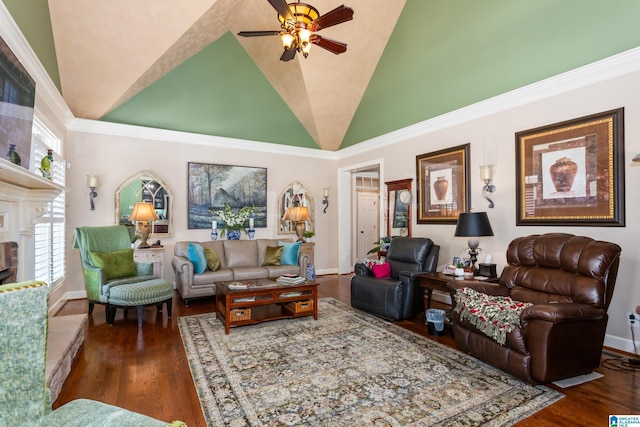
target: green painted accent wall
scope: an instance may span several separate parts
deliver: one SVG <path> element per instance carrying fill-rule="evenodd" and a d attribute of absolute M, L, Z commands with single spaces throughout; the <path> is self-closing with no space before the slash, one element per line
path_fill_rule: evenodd
<path fill-rule="evenodd" d="M 340 148 L 347 147 L 561 73 L 593 62 L 640 45 L 640 1 L 630 0 L 601 1 L 597 0 L 456 0 L 408 0 Z"/>
<path fill-rule="evenodd" d="M 320 148 L 231 33 L 223 36 L 122 105 L 103 117 L 103 121 L 143 125 L 151 127 L 191 132 L 311 148 Z"/>
<path fill-rule="evenodd" d="M 25 37 L 28 41 L 36 55 L 57 88 L 61 93 L 61 86 L 49 12 L 48 4 L 48 0 L 1 0 L 4 4 Z"/>

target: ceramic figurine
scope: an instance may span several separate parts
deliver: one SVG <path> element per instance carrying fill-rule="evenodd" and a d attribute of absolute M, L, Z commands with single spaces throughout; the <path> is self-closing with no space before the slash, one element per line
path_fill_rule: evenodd
<path fill-rule="evenodd" d="M 9 150 L 7 154 L 8 159 L 13 163 L 17 165 L 21 166 L 21 159 L 15 148 L 16 148 L 16 144 L 10 144 Z"/>
<path fill-rule="evenodd" d="M 49 179 L 47 180 L 52 180 L 51 171 L 51 164 L 53 161 L 53 153 L 51 149 L 48 149 L 48 154 L 42 158 L 41 163 L 41 167 L 39 168 L 44 178 Z"/>

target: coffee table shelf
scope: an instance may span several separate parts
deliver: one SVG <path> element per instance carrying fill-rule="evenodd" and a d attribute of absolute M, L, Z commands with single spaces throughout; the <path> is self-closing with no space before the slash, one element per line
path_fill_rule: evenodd
<path fill-rule="evenodd" d="M 229 284 L 238 282 L 226 282 L 216 283 L 216 306 L 217 316 L 225 326 L 225 333 L 229 335 L 231 327 L 255 324 L 267 321 L 308 316 L 313 315 L 316 321 L 318 317 L 318 302 L 317 283 L 307 282 L 296 285 L 284 285 L 268 279 L 253 280 L 253 286 L 246 289 L 230 289 Z M 310 310 L 294 310 L 288 307 L 291 303 L 297 303 L 296 307 L 304 307 L 306 302 Z M 245 283 L 250 281 L 239 281 Z"/>

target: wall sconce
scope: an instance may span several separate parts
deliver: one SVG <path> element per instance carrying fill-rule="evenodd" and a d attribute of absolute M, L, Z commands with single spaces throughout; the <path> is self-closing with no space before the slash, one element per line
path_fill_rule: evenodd
<path fill-rule="evenodd" d="M 95 210 L 94 202 L 94 198 L 98 196 L 98 193 L 94 190 L 97 188 L 98 184 L 98 177 L 94 175 L 87 175 L 87 185 L 90 189 L 91 190 L 89 194 L 90 198 L 90 202 L 91 210 Z"/>
<path fill-rule="evenodd" d="M 640 163 L 640 154 L 637 154 L 633 157 L 632 162 Z"/>
<path fill-rule="evenodd" d="M 324 199 L 322 202 L 325 206 L 323 212 L 324 213 L 326 213 L 326 211 L 329 205 L 328 196 L 329 198 L 329 188 L 323 188 L 323 195 Z"/>
<path fill-rule="evenodd" d="M 494 204 L 491 198 L 486 193 L 493 193 L 496 189 L 492 182 L 494 173 L 495 165 L 484 165 L 480 166 L 480 170 L 481 178 L 485 184 L 483 188 L 482 195 L 489 203 L 489 208 L 493 208 Z"/>

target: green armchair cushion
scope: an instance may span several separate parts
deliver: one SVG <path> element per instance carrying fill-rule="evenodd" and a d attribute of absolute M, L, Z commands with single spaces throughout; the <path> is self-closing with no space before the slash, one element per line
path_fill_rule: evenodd
<path fill-rule="evenodd" d="M 262 265 L 267 266 L 272 265 L 274 266 L 281 265 L 281 263 L 284 247 L 282 246 L 273 247 L 268 245 L 265 250 L 265 254 L 264 261 Z"/>
<path fill-rule="evenodd" d="M 107 280 L 130 276 L 135 276 L 137 272 L 136 266 L 133 257 L 133 250 L 132 248 L 108 252 L 89 252 L 89 257 L 93 265 L 104 270 Z"/>
<path fill-rule="evenodd" d="M 204 249 L 202 246 L 196 243 L 191 243 L 191 241 L 188 245 L 188 258 L 192 263 L 194 267 L 194 272 L 197 274 L 202 274 L 207 268 L 207 260 L 205 256 Z"/>
<path fill-rule="evenodd" d="M 281 261 L 281 265 L 298 265 L 298 258 L 301 242 L 290 243 L 279 241 L 279 246 L 283 246 L 283 253 Z"/>

